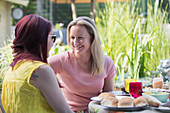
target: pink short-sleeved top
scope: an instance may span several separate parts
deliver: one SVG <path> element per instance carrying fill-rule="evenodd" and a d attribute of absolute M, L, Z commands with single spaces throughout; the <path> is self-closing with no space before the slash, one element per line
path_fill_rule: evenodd
<path fill-rule="evenodd" d="M 94 96 L 97 96 L 101 91 L 104 85 L 104 80 L 107 79 L 113 78 L 117 73 L 116 67 L 115 66 L 112 60 L 109 56 L 105 56 L 105 73 L 107 74 L 103 74 L 96 76 L 95 76 L 90 73 L 83 70 L 77 63 L 76 59 L 75 59 L 73 54 L 72 51 L 68 51 L 58 55 L 55 55 L 49 58 L 49 62 L 54 71 L 56 75 L 58 74 L 61 80 L 58 81 L 60 81 L 61 89 L 66 100 L 72 110 L 75 111 L 84 110 L 88 108 L 88 103 L 90 102 L 90 98 Z"/>

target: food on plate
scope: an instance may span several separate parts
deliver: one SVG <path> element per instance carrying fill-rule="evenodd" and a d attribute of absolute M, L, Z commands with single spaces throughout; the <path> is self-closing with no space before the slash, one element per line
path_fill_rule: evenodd
<path fill-rule="evenodd" d="M 123 97 L 125 98 L 121 98 L 118 103 L 118 107 L 134 107 L 133 100 L 131 97 Z"/>
<path fill-rule="evenodd" d="M 115 95 L 107 92 L 101 92 L 103 93 L 99 94 L 98 98 L 99 96 L 99 99 L 103 99 L 108 96 L 115 97 Z"/>
<path fill-rule="evenodd" d="M 101 102 L 101 106 L 102 105 L 110 107 L 117 107 L 118 105 L 118 101 L 116 97 L 111 96 L 107 96 L 103 98 Z"/>
<path fill-rule="evenodd" d="M 169 93 L 165 92 L 146 92 L 141 95 L 150 95 L 156 98 L 161 102 L 163 103 L 167 102 L 169 95 Z"/>
<path fill-rule="evenodd" d="M 150 95 L 146 94 L 142 96 L 144 96 L 145 97 L 148 104 L 155 107 L 159 107 L 159 106 L 161 103 L 158 99 Z"/>
<path fill-rule="evenodd" d="M 138 107 L 147 105 L 147 101 L 146 101 L 145 97 L 141 96 L 133 100 L 134 106 L 134 107 Z"/>

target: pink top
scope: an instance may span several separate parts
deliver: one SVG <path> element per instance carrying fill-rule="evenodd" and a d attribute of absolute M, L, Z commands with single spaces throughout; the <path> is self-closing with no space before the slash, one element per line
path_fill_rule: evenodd
<path fill-rule="evenodd" d="M 84 110 L 88 108 L 88 103 L 90 102 L 90 98 L 98 95 L 101 91 L 104 85 L 104 79 L 109 79 L 114 77 L 117 73 L 116 67 L 115 66 L 112 60 L 109 56 L 105 56 L 105 68 L 106 74 L 101 74 L 97 76 L 92 75 L 88 72 L 84 71 L 77 63 L 72 52 L 68 51 L 62 54 L 56 55 L 50 57 L 49 62 L 55 73 L 60 75 L 61 80 L 60 82 L 61 88 L 65 98 L 66 98 L 67 102 L 72 110 L 75 111 Z"/>

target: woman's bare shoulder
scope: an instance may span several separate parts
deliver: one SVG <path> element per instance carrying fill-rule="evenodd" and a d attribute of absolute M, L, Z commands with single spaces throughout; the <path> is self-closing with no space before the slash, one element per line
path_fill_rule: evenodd
<path fill-rule="evenodd" d="M 35 73 L 39 75 L 53 74 L 54 74 L 53 70 L 52 69 L 49 65 L 45 64 L 47 65 L 42 65 L 38 68 L 35 70 Z"/>

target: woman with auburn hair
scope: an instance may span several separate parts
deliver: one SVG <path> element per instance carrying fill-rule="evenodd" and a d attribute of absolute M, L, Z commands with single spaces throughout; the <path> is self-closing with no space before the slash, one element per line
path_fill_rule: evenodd
<path fill-rule="evenodd" d="M 52 112 L 61 113 L 74 113 L 69 107 L 66 102 L 64 97 L 61 92 L 57 80 L 53 71 L 51 67 L 47 63 L 47 59 L 49 51 L 53 44 L 56 37 L 52 33 L 52 24 L 46 19 L 42 17 L 35 14 L 31 14 L 24 17 L 17 23 L 15 30 L 15 38 L 12 46 L 14 57 L 13 62 L 11 63 L 9 68 L 5 74 L 5 77 L 3 81 L 2 92 L 2 103 L 6 113 L 12 113 L 54 113 Z"/>
<path fill-rule="evenodd" d="M 117 74 L 117 71 L 112 60 L 109 56 L 104 55 L 104 53 L 102 49 L 100 39 L 97 28 L 94 22 L 90 18 L 86 17 L 78 17 L 78 18 L 74 20 L 68 25 L 67 30 L 67 41 L 70 46 L 73 49 L 62 54 L 51 56 L 48 60 L 49 63 L 53 69 L 56 75 L 59 75 L 59 82 L 63 93 L 65 97 L 67 102 L 72 110 L 76 112 L 81 112 L 79 111 L 87 112 L 89 102 L 91 97 L 98 96 L 101 92 L 101 91 L 105 92 L 114 90 L 113 89 L 114 85 L 113 77 Z"/>

